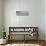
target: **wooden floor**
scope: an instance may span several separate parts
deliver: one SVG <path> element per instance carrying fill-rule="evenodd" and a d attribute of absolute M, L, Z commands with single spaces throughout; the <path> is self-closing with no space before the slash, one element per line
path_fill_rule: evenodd
<path fill-rule="evenodd" d="M 15 44 L 38 44 L 38 45 L 46 46 L 46 42 L 44 40 L 8 40 L 7 44 L 4 45 L 0 45 L 0 46 L 10 46 L 11 45 L 11 46 Z M 21 45 L 21 46 L 23 46 Z M 9 44 L 9 45 L 8 45 Z M 20 45 L 19 45 L 20 46 Z M 31 45 L 30 46 L 31 46 Z"/>

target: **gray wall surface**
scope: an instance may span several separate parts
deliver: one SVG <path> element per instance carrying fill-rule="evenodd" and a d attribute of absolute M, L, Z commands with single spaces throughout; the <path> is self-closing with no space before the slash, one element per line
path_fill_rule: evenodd
<path fill-rule="evenodd" d="M 2 38 L 2 0 L 0 0 L 0 38 Z"/>
<path fill-rule="evenodd" d="M 31 26 L 35 27 L 33 26 L 39 27 L 39 39 L 40 39 L 44 40 L 45 38 L 45 5 L 44 7 L 45 3 L 44 5 L 44 0 L 4 0 L 4 22 L 5 30 L 8 36 L 9 32 L 9 27 L 11 26 L 15 27 L 13 26 L 17 27 L 15 26 L 30 26 L 33 27 Z M 16 11 L 28 11 L 29 12 L 29 16 L 16 16 Z"/>

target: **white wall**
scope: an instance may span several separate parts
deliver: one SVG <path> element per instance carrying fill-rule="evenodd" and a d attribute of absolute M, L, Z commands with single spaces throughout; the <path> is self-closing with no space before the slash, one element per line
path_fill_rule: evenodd
<path fill-rule="evenodd" d="M 46 39 L 46 0 L 45 1 L 45 41 Z"/>
<path fill-rule="evenodd" d="M 12 26 L 16 26 L 14 27 L 19 26 L 35 26 L 39 27 L 39 38 L 41 39 L 45 39 L 45 33 L 44 35 L 45 31 L 45 22 L 43 21 L 45 21 L 44 17 L 45 19 L 44 14 L 44 1 L 42 0 L 5 0 L 4 5 L 4 18 L 5 22 L 4 20 L 5 32 L 6 30 L 8 36 L 9 32 L 9 27 Z M 29 11 L 29 16 L 16 16 L 16 11 Z M 32 15 L 31 13 L 32 10 Z M 43 31 L 44 31 L 44 32 L 43 33 Z"/>
<path fill-rule="evenodd" d="M 39 36 L 40 34 L 39 38 L 41 39 L 45 39 L 45 15 L 44 10 L 45 12 L 44 7 L 45 9 L 44 4 L 44 0 L 33 0 L 33 6 L 32 4 L 33 8 L 32 6 L 33 10 L 33 15 L 35 22 L 36 20 L 35 25 L 39 27 Z"/>
<path fill-rule="evenodd" d="M 0 0 L 0 39 L 2 36 L 2 0 Z"/>
<path fill-rule="evenodd" d="M 2 15 L 1 17 L 2 13 L 2 1 L 0 0 L 0 27 L 1 25 L 1 20 L 2 18 L 1 19 Z"/>

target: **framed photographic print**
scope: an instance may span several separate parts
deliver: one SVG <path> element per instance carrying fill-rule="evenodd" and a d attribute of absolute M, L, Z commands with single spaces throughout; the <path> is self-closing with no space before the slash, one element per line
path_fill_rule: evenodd
<path fill-rule="evenodd" d="M 29 15 L 28 11 L 16 11 L 16 15 L 19 16 L 28 16 Z"/>

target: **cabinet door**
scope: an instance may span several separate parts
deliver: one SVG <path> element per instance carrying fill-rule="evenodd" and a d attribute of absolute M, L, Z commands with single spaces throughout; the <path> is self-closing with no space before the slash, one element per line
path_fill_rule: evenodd
<path fill-rule="evenodd" d="M 16 40 L 24 40 L 24 35 L 16 35 L 15 34 Z"/>
<path fill-rule="evenodd" d="M 25 35 L 25 40 L 30 40 L 34 38 L 30 35 Z"/>
<path fill-rule="evenodd" d="M 35 32 L 30 35 L 25 35 L 25 40 L 36 39 L 37 39 L 37 32 Z"/>

